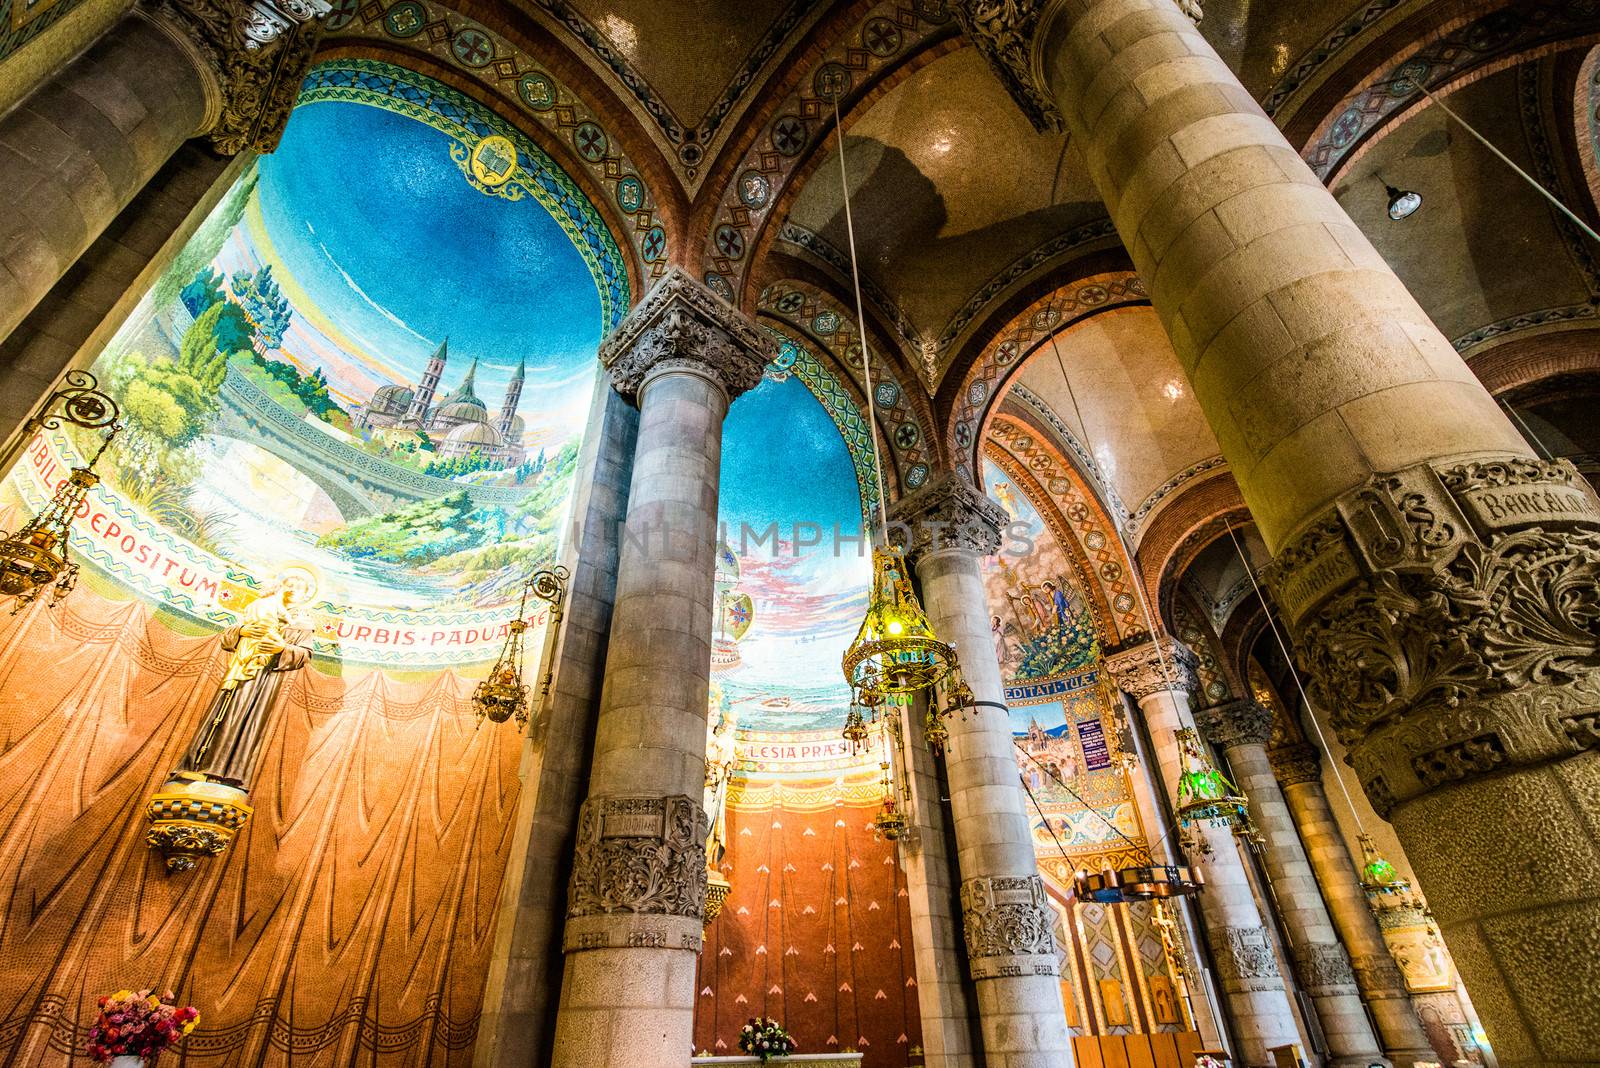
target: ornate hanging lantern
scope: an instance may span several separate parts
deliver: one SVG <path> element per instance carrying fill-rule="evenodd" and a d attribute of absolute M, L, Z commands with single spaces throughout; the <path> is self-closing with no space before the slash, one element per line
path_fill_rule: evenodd
<path fill-rule="evenodd" d="M 1186 832 L 1198 825 L 1228 824 L 1235 833 L 1253 845 L 1259 841 L 1259 836 L 1249 818 L 1247 801 L 1233 784 L 1207 758 L 1193 728 L 1182 728 L 1176 732 L 1180 750 L 1180 770 L 1177 792 L 1176 816 Z M 1204 855 L 1211 851 L 1205 835 L 1189 834 L 1195 847 Z"/>
<path fill-rule="evenodd" d="M 859 707 L 869 709 L 875 722 L 882 705 L 908 705 L 917 693 L 928 697 L 927 740 L 935 752 L 941 751 L 948 734 L 942 721 L 955 712 L 974 703 L 972 694 L 961 676 L 955 650 L 937 638 L 913 590 L 903 555 L 890 547 L 873 548 L 874 579 L 866 615 L 842 662 L 843 672 L 853 691 L 852 711 Z M 847 731 L 854 726 L 847 716 Z"/>
<path fill-rule="evenodd" d="M 842 736 L 849 744 L 851 756 L 857 755 L 866 749 L 870 738 L 870 734 L 866 719 L 860 706 L 853 702 L 848 711 Z"/>
<path fill-rule="evenodd" d="M 519 732 L 527 725 L 529 718 L 528 688 L 524 681 L 524 638 L 527 630 L 526 609 L 529 593 L 552 605 L 550 624 L 552 628 L 560 621 L 568 574 L 566 567 L 557 566 L 552 569 L 538 571 L 524 584 L 517 617 L 508 624 L 506 640 L 499 656 L 486 678 L 473 690 L 472 703 L 480 722 L 485 719 L 497 724 L 515 718 Z M 550 675 L 547 671 L 540 699 L 549 691 Z"/>
<path fill-rule="evenodd" d="M 14 597 L 13 614 L 30 604 L 49 586 L 55 585 L 47 606 L 55 608 L 75 587 L 80 565 L 68 559 L 68 544 L 72 523 L 89 493 L 100 480 L 94 467 L 121 427 L 115 423 L 86 467 L 72 468 L 68 478 L 57 487 L 49 504 L 13 535 L 0 534 L 0 596 Z"/>
<path fill-rule="evenodd" d="M 1188 896 L 1198 893 L 1203 882 L 1198 870 L 1178 865 L 1136 865 L 1114 870 L 1108 867 L 1096 872 L 1080 869 L 1074 879 L 1076 895 L 1081 900 L 1102 903 L 1118 903 L 1135 900 L 1154 900 Z"/>
<path fill-rule="evenodd" d="M 898 805 L 888 761 L 884 760 L 880 765 L 882 772 L 882 803 L 879 811 L 872 820 L 875 829 L 885 840 L 897 841 L 904 837 L 908 830 L 908 822 L 905 815 Z"/>
<path fill-rule="evenodd" d="M 1409 881 L 1399 874 L 1396 868 L 1380 854 L 1371 836 L 1363 831 L 1359 836 L 1362 853 L 1360 880 L 1371 910 L 1380 917 L 1391 914 L 1425 914 L 1426 907 L 1419 895 L 1415 893 Z"/>

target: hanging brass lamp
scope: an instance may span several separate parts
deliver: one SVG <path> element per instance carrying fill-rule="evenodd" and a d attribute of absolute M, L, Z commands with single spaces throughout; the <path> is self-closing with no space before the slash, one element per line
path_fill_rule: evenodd
<path fill-rule="evenodd" d="M 529 722 L 528 688 L 524 681 L 524 639 L 528 626 L 526 609 L 529 593 L 551 605 L 550 627 L 552 631 L 560 619 L 568 575 L 566 568 L 558 566 L 537 572 L 524 584 L 517 617 L 508 623 L 506 639 L 499 656 L 488 675 L 473 691 L 472 702 L 480 723 L 485 719 L 498 724 L 515 718 L 519 733 Z M 547 671 L 541 698 L 548 692 L 551 677 Z"/>
<path fill-rule="evenodd" d="M 1180 825 L 1188 832 L 1199 826 L 1227 825 L 1249 844 L 1255 845 L 1260 838 L 1249 818 L 1247 801 L 1233 784 L 1205 755 L 1195 731 L 1191 727 L 1177 730 L 1180 759 L 1176 813 Z M 1190 834 L 1195 846 L 1203 855 L 1211 851 L 1205 835 Z"/>
<path fill-rule="evenodd" d="M 80 565 L 69 560 L 68 545 L 72 523 L 90 492 L 100 481 L 94 467 L 120 429 L 121 424 L 114 424 L 87 465 L 71 469 L 68 478 L 58 486 L 46 507 L 15 533 L 8 535 L 0 530 L 0 596 L 14 597 L 13 614 L 30 604 L 48 587 L 54 586 L 47 606 L 56 607 L 75 587 Z"/>

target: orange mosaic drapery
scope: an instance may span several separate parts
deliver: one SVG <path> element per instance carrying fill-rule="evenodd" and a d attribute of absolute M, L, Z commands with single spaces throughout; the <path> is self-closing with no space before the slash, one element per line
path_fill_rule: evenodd
<path fill-rule="evenodd" d="M 256 814 L 224 856 L 172 877 L 144 844 L 144 802 L 177 760 L 220 677 L 223 661 L 214 635 L 181 635 L 142 602 L 108 602 L 84 588 L 53 612 L 37 606 L 0 622 L 0 1059 L 9 1066 L 64 1065 L 82 1046 L 96 996 L 121 988 L 169 988 L 201 1010 L 201 1027 L 181 1046 L 187 1065 L 465 1065 L 470 1063 L 516 803 L 521 739 L 512 730 L 478 730 L 467 701 L 472 683 L 449 671 L 401 682 L 381 671 L 311 667 L 296 674 L 281 698 L 251 797 Z"/>
<path fill-rule="evenodd" d="M 796 1038 L 801 1052 L 834 1053 L 851 1048 L 863 1052 L 866 1068 L 902 1068 L 909 1063 L 920 1064 L 921 1032 L 905 874 L 898 865 L 894 844 L 877 837 L 870 823 L 879 805 L 840 801 L 823 806 L 808 802 L 817 791 L 786 783 L 766 793 L 771 800 L 753 807 L 730 805 L 728 847 L 722 866 L 733 887 L 720 915 L 708 928 L 697 977 L 695 1049 L 736 1056 L 738 1031 L 749 1018 L 763 1014 L 780 1020 Z M 844 784 L 828 782 L 824 792 L 837 797 Z"/>

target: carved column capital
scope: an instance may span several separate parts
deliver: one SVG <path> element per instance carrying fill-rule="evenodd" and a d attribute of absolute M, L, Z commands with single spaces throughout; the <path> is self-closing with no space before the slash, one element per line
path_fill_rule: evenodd
<path fill-rule="evenodd" d="M 1376 998 L 1402 998 L 1410 996 L 1402 972 L 1392 956 L 1387 952 L 1351 957 L 1351 967 L 1363 996 L 1369 1000 Z"/>
<path fill-rule="evenodd" d="M 149 0 L 142 12 L 190 55 L 208 88 L 207 119 L 201 133 L 207 135 L 218 152 L 230 156 L 242 151 L 271 152 L 276 146 L 293 107 L 321 35 L 321 18 L 332 10 L 330 0 Z"/>
<path fill-rule="evenodd" d="M 1570 463 L 1509 457 L 1464 463 L 1418 466 L 1374 477 L 1336 500 L 1334 509 L 1280 551 L 1268 574 L 1275 601 L 1295 635 L 1299 659 L 1311 678 L 1312 696 L 1329 716 L 1379 814 L 1437 787 L 1508 767 L 1536 765 L 1600 746 L 1600 672 L 1600 501 Z"/>
<path fill-rule="evenodd" d="M 1211 947 L 1216 974 L 1225 990 L 1233 992 L 1282 990 L 1283 985 L 1272 943 L 1266 927 L 1233 927 L 1220 925 L 1208 927 L 1207 937 Z"/>
<path fill-rule="evenodd" d="M 1035 874 L 1027 876 L 974 878 L 964 881 L 959 892 L 971 975 L 975 980 L 1029 974 L 1059 974 L 1053 935 L 1053 911 L 1048 902 L 1041 876 Z"/>
<path fill-rule="evenodd" d="M 1268 753 L 1273 771 L 1281 786 L 1288 786 L 1321 781 L 1321 753 L 1315 746 L 1307 742 L 1299 742 L 1273 748 Z"/>
<path fill-rule="evenodd" d="M 1172 691 L 1192 692 L 1198 689 L 1198 658 L 1184 643 L 1169 637 L 1161 637 L 1107 656 L 1102 661 L 1102 668 L 1110 674 L 1120 688 L 1139 701 L 1157 692 Z"/>
<path fill-rule="evenodd" d="M 674 267 L 667 272 L 601 344 L 599 358 L 610 374 L 617 393 L 634 403 L 646 382 L 655 375 L 673 370 L 690 370 L 719 384 L 730 401 L 758 385 L 768 364 L 777 356 L 776 346 L 770 336 L 682 269 Z"/>
<path fill-rule="evenodd" d="M 1354 994 L 1358 992 L 1355 976 L 1348 956 L 1342 945 L 1335 943 L 1307 943 L 1296 948 L 1294 964 L 1297 981 L 1313 997 L 1341 994 Z"/>
<path fill-rule="evenodd" d="M 1242 745 L 1266 745 L 1272 734 L 1272 712 L 1255 700 L 1247 698 L 1232 701 L 1201 710 L 1195 714 L 1196 724 L 1208 739 L 1223 750 Z"/>
<path fill-rule="evenodd" d="M 707 885 L 705 846 L 707 819 L 698 800 L 682 795 L 667 797 L 604 797 L 587 799 L 580 810 L 563 948 L 565 952 L 631 946 L 701 949 Z"/>
<path fill-rule="evenodd" d="M 1061 131 L 1063 124 L 1062 117 L 1044 77 L 1040 51 L 1042 44 L 1040 29 L 1053 17 L 1063 17 L 1055 9 L 1062 6 L 1061 0 L 959 0 L 953 6 L 964 31 L 1019 107 L 1038 131 Z M 1178 8 L 1198 25 L 1202 18 L 1202 0 L 1176 0 Z"/>
<path fill-rule="evenodd" d="M 993 555 L 999 550 L 1007 517 L 1005 511 L 960 475 L 943 474 L 899 500 L 891 511 L 891 525 L 901 528 L 898 532 L 907 536 L 906 550 L 913 563 L 932 550 L 962 549 L 979 556 Z"/>

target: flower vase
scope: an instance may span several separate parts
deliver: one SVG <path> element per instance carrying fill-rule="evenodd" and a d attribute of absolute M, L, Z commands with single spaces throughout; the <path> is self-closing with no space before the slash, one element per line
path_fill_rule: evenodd
<path fill-rule="evenodd" d="M 110 1068 L 144 1068 L 145 1062 L 143 1058 L 135 1055 L 124 1054 L 115 1056 L 109 1062 Z"/>

